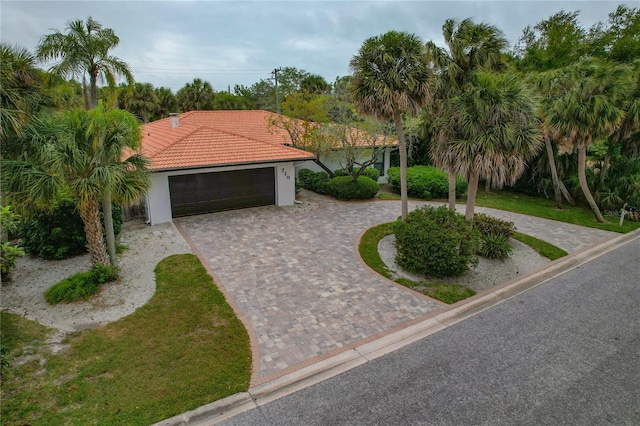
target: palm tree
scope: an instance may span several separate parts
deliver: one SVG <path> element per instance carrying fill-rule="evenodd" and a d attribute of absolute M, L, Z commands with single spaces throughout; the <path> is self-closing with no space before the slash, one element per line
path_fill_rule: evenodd
<path fill-rule="evenodd" d="M 583 193 L 598 221 L 602 223 L 604 219 L 590 191 L 586 177 L 586 158 L 587 148 L 594 142 L 608 137 L 619 128 L 625 116 L 624 103 L 636 86 L 630 67 L 626 65 L 617 65 L 590 58 L 585 58 L 565 69 L 564 89 L 553 102 L 547 116 L 547 125 L 562 138 L 572 143 L 578 149 L 578 178 Z"/>
<path fill-rule="evenodd" d="M 116 77 L 123 77 L 128 84 L 133 84 L 134 80 L 128 64 L 116 57 L 110 55 L 110 51 L 119 45 L 119 39 L 111 29 L 105 28 L 98 22 L 89 17 L 86 21 L 78 20 L 67 22 L 67 31 L 66 35 L 55 29 L 54 33 L 42 37 L 37 47 L 37 58 L 44 61 L 55 60 L 59 61 L 50 67 L 48 71 L 65 78 L 78 78 L 84 81 L 88 73 L 90 90 L 90 109 L 98 106 L 98 95 L 97 84 L 98 80 L 104 79 L 111 88 L 116 87 Z"/>
<path fill-rule="evenodd" d="M 140 83 L 136 82 L 133 86 L 128 86 L 119 94 L 122 101 L 120 104 L 121 108 L 130 112 L 139 118 L 144 123 L 148 123 L 150 118 L 158 107 L 158 98 L 151 83 Z"/>
<path fill-rule="evenodd" d="M 450 118 L 451 134 L 457 135 L 457 139 L 450 141 L 449 149 L 458 159 L 459 169 L 469 180 L 467 203 L 465 216 L 467 220 L 473 220 L 475 205 L 475 198 L 480 177 L 489 178 L 495 187 L 501 187 L 506 183 L 513 184 L 526 168 L 526 161 L 534 156 L 542 146 L 541 138 L 531 94 L 526 88 L 520 77 L 512 74 L 500 75 L 478 72 L 472 88 L 445 101 L 443 107 L 445 116 Z"/>
<path fill-rule="evenodd" d="M 36 68 L 34 56 L 25 49 L 20 47 L 1 43 L 0 48 L 0 94 L 0 143 L 4 155 L 14 151 L 21 151 L 13 144 L 20 135 L 25 124 L 31 115 L 35 114 L 40 106 L 42 99 L 40 71 Z"/>
<path fill-rule="evenodd" d="M 214 107 L 214 101 L 215 93 L 210 83 L 197 78 L 195 78 L 192 83 L 188 83 L 176 93 L 176 99 L 182 111 L 203 110 L 212 110 Z"/>
<path fill-rule="evenodd" d="M 406 219 L 408 212 L 408 206 L 406 180 L 407 154 L 402 118 L 403 113 L 415 116 L 430 97 L 429 84 L 431 73 L 425 60 L 423 43 L 418 36 L 404 32 L 391 31 L 384 34 L 367 39 L 350 62 L 350 67 L 353 77 L 351 84 L 352 99 L 359 113 L 383 120 L 393 119 L 399 143 L 401 184 L 401 200 L 402 220 Z"/>
<path fill-rule="evenodd" d="M 499 70 L 502 65 L 502 52 L 507 46 L 507 42 L 502 32 L 496 27 L 482 23 L 477 25 L 470 19 L 465 19 L 459 22 L 449 18 L 442 27 L 446 48 L 440 48 L 430 41 L 425 44 L 427 59 L 438 75 L 437 86 L 434 90 L 434 100 L 427 116 L 429 120 L 427 127 L 431 128 L 434 141 L 431 145 L 431 157 L 437 166 L 447 171 L 449 178 L 449 208 L 455 211 L 455 182 L 458 169 L 457 158 L 449 151 L 449 141 L 455 139 L 457 135 L 447 133 L 451 129 L 447 124 L 450 118 L 441 116 L 443 110 L 440 105 L 444 100 L 468 90 L 476 71 L 481 68 L 485 70 Z"/>
<path fill-rule="evenodd" d="M 160 119 L 168 117 L 170 112 L 175 112 L 177 108 L 176 98 L 171 89 L 164 87 L 155 88 L 155 93 L 158 100 L 157 112 L 157 116 L 154 116 L 154 119 Z"/>
<path fill-rule="evenodd" d="M 74 195 L 84 225 L 88 249 L 93 264 L 108 264 L 110 259 L 105 248 L 100 220 L 100 202 L 108 202 L 109 206 L 104 212 L 107 235 L 112 231 L 110 200 L 112 196 L 120 201 L 131 201 L 150 186 L 146 168 L 147 162 L 141 155 L 134 153 L 125 160 L 121 160 L 126 147 L 132 150 L 136 148 L 140 138 L 137 121 L 131 114 L 120 110 L 106 110 L 101 106 L 89 111 L 78 109 L 47 115 L 34 120 L 26 129 L 24 138 L 34 141 L 32 151 L 26 160 L 7 160 L 3 162 L 3 188 L 11 198 L 14 206 L 24 211 L 39 207 L 46 207 L 62 193 Z M 113 238 L 108 238 L 108 244 L 113 245 Z"/>
<path fill-rule="evenodd" d="M 330 90 L 331 87 L 327 81 L 320 75 L 310 74 L 303 78 L 300 83 L 300 90 L 307 93 L 312 94 L 318 94 L 318 95 L 326 93 Z"/>

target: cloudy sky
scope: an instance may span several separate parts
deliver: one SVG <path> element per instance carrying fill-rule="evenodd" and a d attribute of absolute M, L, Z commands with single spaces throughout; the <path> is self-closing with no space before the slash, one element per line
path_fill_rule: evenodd
<path fill-rule="evenodd" d="M 174 92 L 197 77 L 209 81 L 216 90 L 224 90 L 237 84 L 250 85 L 269 76 L 273 68 L 291 66 L 321 75 L 330 82 L 349 73 L 348 63 L 366 38 L 392 30 L 408 31 L 417 34 L 425 41 L 430 40 L 442 45 L 441 27 L 446 18 L 472 18 L 476 21 L 490 23 L 502 29 L 512 45 L 516 42 L 525 26 L 532 25 L 563 9 L 567 11 L 579 10 L 583 27 L 587 28 L 597 21 L 603 21 L 620 4 L 637 7 L 636 1 L 425 1 L 213 1 L 55 1 L 1 0 L 0 5 L 0 38 L 4 42 L 25 47 L 33 51 L 40 37 L 56 29 L 64 31 L 67 21 L 90 17 L 115 31 L 120 38 L 120 44 L 114 54 L 130 64 L 136 80 L 171 88 Z"/>

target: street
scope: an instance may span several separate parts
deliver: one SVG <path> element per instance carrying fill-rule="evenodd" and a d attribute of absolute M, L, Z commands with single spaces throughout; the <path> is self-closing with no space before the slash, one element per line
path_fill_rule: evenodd
<path fill-rule="evenodd" d="M 371 425 L 432 424 L 437 425 L 488 424 L 524 424 L 627 425 L 640 423 L 640 237 L 510 300 L 395 352 L 313 386 L 227 420 L 224 425 L 268 425 L 277 424 L 306 425 Z"/>

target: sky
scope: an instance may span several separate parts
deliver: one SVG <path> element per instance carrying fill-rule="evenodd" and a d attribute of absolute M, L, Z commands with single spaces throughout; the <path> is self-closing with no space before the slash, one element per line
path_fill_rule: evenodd
<path fill-rule="evenodd" d="M 638 7 L 636 1 L 472 1 L 430 1 L 424 0 L 402 1 L 227 1 L 205 0 L 141 1 L 16 1 L 0 0 L 0 38 L 2 42 L 26 48 L 33 52 L 40 38 L 56 29 L 65 32 L 66 23 L 71 20 L 85 19 L 89 16 L 115 32 L 121 43 L 112 53 L 129 64 L 136 81 L 152 83 L 155 87 L 164 86 L 176 91 L 195 78 L 200 78 L 211 83 L 216 91 L 232 89 L 237 84 L 248 86 L 270 76 L 275 68 L 290 66 L 323 76 L 329 82 L 349 73 L 349 62 L 367 38 L 393 30 L 415 33 L 425 41 L 431 40 L 442 46 L 442 25 L 446 19 L 471 19 L 498 26 L 513 46 L 527 25 L 533 25 L 560 11 L 580 11 L 579 19 L 583 27 L 587 29 L 596 22 L 603 21 L 621 4 Z"/>

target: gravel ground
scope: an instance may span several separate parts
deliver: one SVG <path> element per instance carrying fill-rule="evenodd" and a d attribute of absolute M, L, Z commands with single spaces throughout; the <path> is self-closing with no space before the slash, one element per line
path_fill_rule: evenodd
<path fill-rule="evenodd" d="M 389 235 L 379 240 L 378 250 L 382 260 L 392 273 L 392 279 L 405 278 L 415 281 L 424 281 L 444 283 L 460 284 L 479 292 L 522 275 L 550 261 L 525 244 L 513 239 L 509 240 L 513 248 L 511 256 L 506 260 L 487 259 L 480 257 L 478 266 L 458 277 L 441 279 L 429 278 L 411 273 L 402 269 L 395 261 L 396 252 L 394 235 Z"/>
<path fill-rule="evenodd" d="M 1 308 L 57 329 L 63 334 L 108 323 L 134 312 L 137 308 L 146 304 L 155 292 L 155 280 L 154 269 L 161 260 L 173 254 L 190 253 L 190 248 L 171 222 L 153 227 L 148 226 L 142 221 L 131 221 L 123 224 L 120 242 L 128 247 L 119 257 L 122 279 L 118 282 L 104 284 L 99 294 L 90 300 L 67 304 L 49 305 L 44 298 L 44 293 L 49 287 L 72 274 L 90 269 L 90 260 L 88 255 L 79 256 L 69 259 L 57 261 L 46 261 L 36 258 L 25 257 L 18 260 L 16 269 L 12 272 L 12 281 L 2 284 Z"/>

